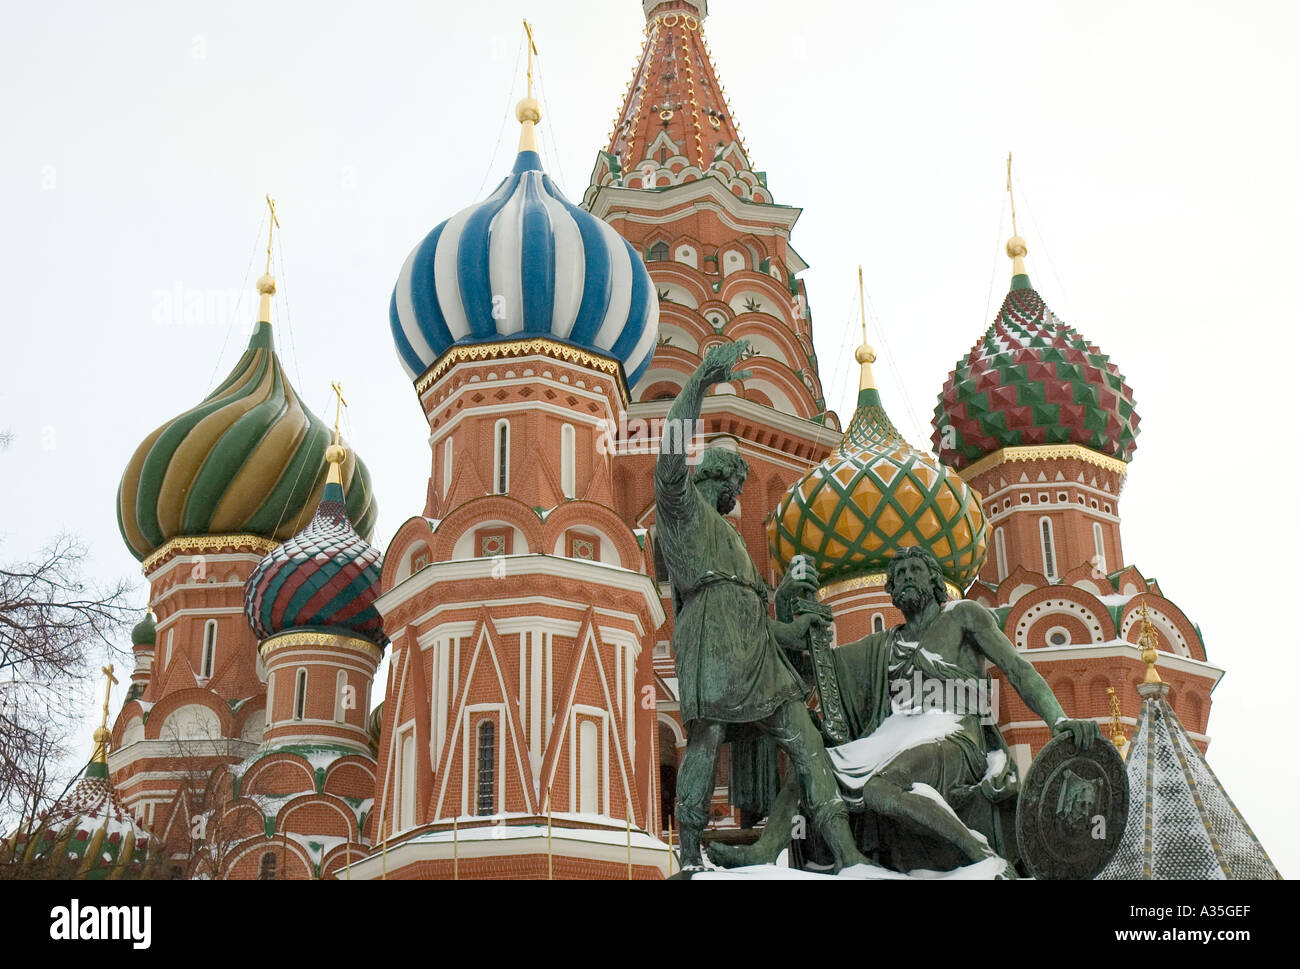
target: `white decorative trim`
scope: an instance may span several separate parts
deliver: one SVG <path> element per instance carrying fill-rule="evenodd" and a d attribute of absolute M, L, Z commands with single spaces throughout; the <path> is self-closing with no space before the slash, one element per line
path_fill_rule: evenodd
<path fill-rule="evenodd" d="M 376 607 L 385 618 L 397 608 L 417 595 L 441 583 L 469 579 L 483 579 L 491 576 L 498 559 L 504 559 L 508 564 L 509 575 L 537 574 L 588 582 L 642 595 L 656 629 L 663 624 L 666 616 L 652 577 L 607 563 L 573 559 L 538 553 L 527 553 L 503 556 L 444 561 L 431 564 L 376 599 Z M 565 603 L 570 608 L 579 608 L 574 603 Z"/>

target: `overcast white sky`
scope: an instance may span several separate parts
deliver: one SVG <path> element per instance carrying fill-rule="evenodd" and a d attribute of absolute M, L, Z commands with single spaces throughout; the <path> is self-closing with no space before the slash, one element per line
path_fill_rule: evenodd
<path fill-rule="evenodd" d="M 805 274 L 827 395 L 846 420 L 854 394 L 855 265 L 865 268 L 882 391 L 893 418 L 917 445 L 926 442 L 935 398 L 952 365 L 980 336 L 1009 284 L 1004 157 L 1015 152 L 1018 213 L 1033 283 L 1055 311 L 1112 356 L 1135 389 L 1142 429 L 1122 502 L 1124 554 L 1201 625 L 1210 659 L 1228 671 L 1212 697 L 1210 762 L 1284 875 L 1300 875 L 1300 837 L 1293 822 L 1300 768 L 1286 746 L 1294 734 L 1296 626 L 1285 618 L 1295 580 L 1296 233 L 1300 6 L 1282 2 L 799 2 L 714 0 L 706 32 L 756 167 L 767 171 L 776 201 L 805 208 L 792 242 L 813 267 Z M 96 576 L 143 579 L 117 533 L 113 500 L 123 465 L 148 431 L 200 400 L 231 367 L 246 341 L 264 244 L 265 192 L 277 197 L 282 231 L 277 343 L 292 379 L 319 415 L 327 412 L 330 379 L 342 380 L 351 406 L 348 436 L 371 467 L 380 505 L 379 542 L 422 509 L 429 461 L 422 414 L 388 337 L 387 302 L 405 255 L 437 222 L 483 196 L 508 170 L 517 133 L 511 106 L 522 95 L 521 16 L 532 18 L 541 55 L 543 159 L 570 199 L 579 200 L 641 47 L 643 18 L 638 0 L 222 3 L 48 3 L 6 7 L 0 40 L 0 287 L 9 304 L 0 359 L 0 423 L 17 437 L 0 459 L 0 558 L 23 558 L 61 529 L 78 533 L 92 546 Z"/>

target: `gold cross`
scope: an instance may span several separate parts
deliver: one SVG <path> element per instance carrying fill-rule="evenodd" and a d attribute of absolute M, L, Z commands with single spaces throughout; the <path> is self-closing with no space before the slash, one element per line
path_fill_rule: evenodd
<path fill-rule="evenodd" d="M 270 223 L 268 231 L 268 239 L 266 273 L 269 275 L 271 271 L 272 255 L 272 242 L 274 229 L 279 227 L 278 219 L 276 215 L 275 206 L 275 202 L 267 193 L 266 199 L 270 212 Z"/>
<path fill-rule="evenodd" d="M 1007 183 L 1006 188 L 1008 192 L 1010 200 L 1011 218 L 1013 226 L 1013 236 L 1018 234 L 1014 202 L 1014 197 L 1012 185 L 1012 155 L 1009 151 L 1007 161 Z"/>
<path fill-rule="evenodd" d="M 107 723 L 111 686 L 117 684 L 118 680 L 114 676 L 114 666 L 111 664 L 100 669 L 106 678 L 105 696 L 103 708 L 101 727 L 106 729 Z"/>
<path fill-rule="evenodd" d="M 337 439 L 340 427 L 341 407 L 348 405 L 342 394 L 341 387 L 341 382 L 335 381 L 330 384 L 337 397 L 336 406 L 335 434 Z"/>
<path fill-rule="evenodd" d="M 533 57 L 538 54 L 534 39 L 532 27 L 525 18 L 522 24 L 526 32 L 528 43 L 527 80 L 527 97 L 533 98 Z"/>

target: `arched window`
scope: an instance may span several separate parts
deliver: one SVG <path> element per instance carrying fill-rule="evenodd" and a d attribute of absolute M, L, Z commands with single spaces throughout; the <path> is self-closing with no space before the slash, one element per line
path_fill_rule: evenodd
<path fill-rule="evenodd" d="M 495 494 L 508 494 L 509 486 L 509 465 L 510 429 L 509 420 L 501 419 L 495 423 L 494 474 Z"/>
<path fill-rule="evenodd" d="M 203 649 L 200 676 L 208 679 L 212 678 L 214 668 L 217 626 L 216 620 L 208 620 L 205 624 L 204 632 Z"/>
<path fill-rule="evenodd" d="M 1004 528 L 998 527 L 994 533 L 994 541 L 995 547 L 997 572 L 999 581 L 1004 580 L 1008 574 Z"/>
<path fill-rule="evenodd" d="M 450 435 L 445 440 L 443 448 L 444 452 L 443 457 L 443 496 L 445 497 L 448 492 L 452 478 L 453 466 L 453 441 Z"/>
<path fill-rule="evenodd" d="M 1044 574 L 1048 579 L 1057 579 L 1056 558 L 1052 525 L 1049 518 L 1043 516 L 1040 520 Z"/>
<path fill-rule="evenodd" d="M 275 880 L 276 876 L 276 855 L 272 852 L 267 852 L 262 855 L 260 860 L 258 880 Z"/>
<path fill-rule="evenodd" d="M 297 672 L 296 676 L 294 700 L 294 720 L 303 720 L 305 713 L 305 705 L 307 681 L 307 671 L 301 667 Z"/>
<path fill-rule="evenodd" d="M 877 613 L 873 615 L 872 622 L 872 628 L 873 632 L 882 632 L 885 627 L 883 614 Z"/>
<path fill-rule="evenodd" d="M 274 722 L 273 715 L 276 696 L 275 691 L 275 672 L 268 673 L 267 684 L 267 697 L 265 714 L 266 726 L 269 728 Z"/>
<path fill-rule="evenodd" d="M 1098 523 L 1093 523 L 1093 533 L 1096 557 L 1095 560 L 1097 570 L 1103 573 L 1107 572 L 1105 548 L 1102 526 Z"/>
<path fill-rule="evenodd" d="M 336 700 L 334 717 L 336 722 L 341 723 L 345 722 L 347 705 L 346 700 L 348 691 L 347 674 L 345 670 L 339 670 L 336 679 Z"/>
<path fill-rule="evenodd" d="M 170 665 L 173 652 L 174 635 L 175 629 L 168 629 L 163 667 L 164 673 Z"/>
<path fill-rule="evenodd" d="M 562 491 L 565 497 L 570 499 L 575 497 L 576 473 L 575 469 L 576 433 L 573 425 L 565 423 L 561 429 L 561 477 Z"/>
<path fill-rule="evenodd" d="M 669 246 L 664 242 L 660 241 L 652 245 L 649 250 L 647 262 L 667 261 L 669 258 Z"/>
<path fill-rule="evenodd" d="M 478 739 L 477 815 L 490 815 L 495 813 L 495 781 L 494 770 L 495 748 L 495 727 L 493 721 L 486 719 L 479 724 Z"/>

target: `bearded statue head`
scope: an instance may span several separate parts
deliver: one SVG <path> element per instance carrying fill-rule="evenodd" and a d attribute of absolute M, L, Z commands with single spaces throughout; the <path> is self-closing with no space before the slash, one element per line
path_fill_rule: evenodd
<path fill-rule="evenodd" d="M 931 551 L 921 546 L 910 546 L 902 549 L 891 558 L 887 566 L 885 590 L 890 596 L 895 606 L 907 616 L 914 615 L 924 609 L 931 599 L 940 606 L 947 601 L 948 591 L 940 565 Z M 899 573 L 904 563 L 919 561 L 927 567 L 928 585 L 918 586 L 910 581 L 900 580 Z"/>

